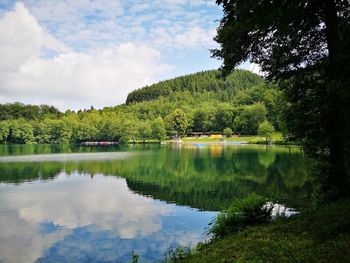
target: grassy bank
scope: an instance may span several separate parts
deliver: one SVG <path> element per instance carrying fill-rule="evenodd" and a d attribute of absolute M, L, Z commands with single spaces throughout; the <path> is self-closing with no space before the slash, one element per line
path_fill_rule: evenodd
<path fill-rule="evenodd" d="M 266 138 L 258 135 L 241 135 L 243 136 L 236 137 L 217 139 L 219 138 L 201 137 L 200 138 L 190 137 L 182 138 L 182 142 L 185 143 L 221 143 L 225 141 L 226 142 L 238 142 L 250 144 L 266 144 Z M 281 133 L 277 132 L 276 132 L 271 135 L 270 142 L 273 144 L 285 144 L 287 143 L 283 138 Z"/>
<path fill-rule="evenodd" d="M 249 228 L 236 234 L 223 238 L 214 240 L 204 245 L 200 245 L 179 262 L 285 262 L 350 262 L 350 200 L 343 200 L 336 203 L 331 204 L 317 210 L 307 211 L 289 218 L 280 219 L 268 224 Z"/>

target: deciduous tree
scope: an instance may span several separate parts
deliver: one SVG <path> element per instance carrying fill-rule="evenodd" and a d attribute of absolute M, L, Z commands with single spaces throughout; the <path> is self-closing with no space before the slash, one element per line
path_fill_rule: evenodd
<path fill-rule="evenodd" d="M 170 132 L 176 132 L 177 135 L 183 135 L 187 132 L 186 131 L 188 125 L 187 118 L 185 112 L 181 109 L 176 109 L 176 110 L 165 117 L 164 120 L 165 126 L 167 131 Z"/>
<path fill-rule="evenodd" d="M 266 138 L 266 142 L 271 139 L 271 136 L 274 131 L 274 128 L 267 120 L 259 124 L 258 130 L 258 134 Z"/>
<path fill-rule="evenodd" d="M 349 154 L 350 78 L 350 2 L 346 0 L 232 0 L 217 0 L 218 4 L 222 5 L 224 14 L 215 38 L 220 47 L 213 51 L 213 56 L 223 60 L 222 71 L 225 75 L 229 74 L 238 64 L 246 60 L 259 64 L 268 79 L 279 81 L 286 91 L 286 97 L 289 102 L 285 106 L 289 136 L 296 138 L 304 142 L 308 152 L 318 159 L 323 166 L 318 178 L 322 185 L 322 189 L 328 199 L 333 199 L 350 193 L 348 189 L 349 183 Z"/>
<path fill-rule="evenodd" d="M 162 118 L 161 117 L 157 117 L 151 124 L 152 134 L 152 138 L 159 140 L 159 142 L 160 142 L 166 138 L 166 131 L 164 126 L 164 122 Z"/>

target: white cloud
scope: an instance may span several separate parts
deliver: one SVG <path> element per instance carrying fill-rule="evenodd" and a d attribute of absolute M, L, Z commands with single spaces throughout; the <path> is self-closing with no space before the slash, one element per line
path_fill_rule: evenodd
<path fill-rule="evenodd" d="M 207 220 L 216 213 L 201 212 L 172 204 L 156 201 L 151 198 L 131 193 L 126 180 L 113 176 L 107 177 L 96 173 L 91 181 L 90 175 L 67 174 L 62 171 L 56 178 L 43 186 L 41 182 L 24 183 L 19 185 L 3 185 L 5 190 L 1 192 L 0 213 L 0 240 L 7 240 L 0 247 L 0 262 L 33 262 L 41 257 L 45 257 L 45 252 L 55 246 L 61 249 L 76 247 L 81 254 L 92 253 L 95 261 L 106 261 L 108 257 L 106 249 L 112 251 L 114 257 L 109 261 L 115 261 L 119 256 L 123 256 L 134 249 L 142 256 L 150 250 L 159 253 L 167 251 L 169 247 L 177 244 L 185 246 L 194 245 L 203 238 L 203 229 L 207 224 Z M 79 233 L 76 229 L 83 229 L 90 234 L 80 238 Z M 102 233 L 106 233 L 103 240 L 103 251 L 98 251 Z M 125 242 L 126 239 L 134 240 L 135 247 L 123 247 L 131 242 Z M 196 221 L 196 226 L 186 220 L 186 216 Z M 45 224 L 49 224 L 53 229 L 45 230 Z M 92 250 L 90 246 L 94 246 L 96 250 Z M 70 255 L 74 261 L 74 254 Z M 97 239 L 93 240 L 96 233 Z M 142 250 L 138 250 L 141 244 Z"/>
<path fill-rule="evenodd" d="M 134 89 L 150 83 L 169 69 L 170 65 L 160 64 L 160 53 L 156 49 L 141 45 L 130 43 L 114 45 L 107 47 L 90 49 L 84 52 L 71 51 L 63 44 L 45 31 L 28 11 L 23 4 L 17 3 L 13 11 L 7 12 L 0 21 L 0 55 L 2 59 L 0 63 L 0 94 L 3 100 L 8 101 L 18 100 L 30 103 L 46 103 L 53 104 L 62 108 L 75 108 L 88 107 L 92 104 L 96 107 L 119 104 L 124 102 L 127 94 Z M 54 52 L 52 56 L 44 56 L 46 51 Z M 82 31 L 81 35 L 85 34 L 89 35 L 89 31 Z"/>
<path fill-rule="evenodd" d="M 147 199 L 141 196 L 131 194 L 124 179 L 118 179 L 114 177 L 105 177 L 97 174 L 92 181 L 89 177 L 82 178 L 74 175 L 70 178 L 62 172 L 58 179 L 43 188 L 41 183 L 35 184 L 23 184 L 19 186 L 19 191 L 10 191 L 6 194 L 2 194 L 0 209 L 7 212 L 0 214 L 0 225 L 4 226 L 0 232 L 0 240 L 7 240 L 0 248 L 0 262 L 33 262 L 42 255 L 45 250 L 72 233 L 74 228 L 90 227 L 92 232 L 104 230 L 108 231 L 108 235 L 128 239 L 152 234 L 162 230 L 161 217 L 168 216 L 173 213 L 170 207 L 157 204 L 151 199 Z M 43 223 L 49 223 L 59 227 L 56 231 L 49 233 L 43 233 L 39 225 Z"/>
<path fill-rule="evenodd" d="M 22 63 L 23 63 L 29 59 L 39 56 L 44 49 L 55 51 L 68 51 L 67 47 L 48 34 L 38 23 L 34 17 L 29 13 L 22 3 L 16 3 L 14 11 L 6 13 L 0 21 L 0 57 L 2 58 L 0 62 L 0 71 L 17 69 Z"/>
<path fill-rule="evenodd" d="M 181 42 L 175 46 L 171 45 L 175 42 L 177 35 L 186 33 L 189 27 L 197 28 L 200 27 L 202 31 L 207 32 L 209 37 L 218 24 L 217 20 L 219 16 L 216 8 L 206 6 L 212 1 L 195 0 L 163 0 L 147 1 L 143 0 L 127 1 L 112 1 L 102 0 L 91 2 L 87 0 L 71 1 L 40 0 L 34 1 L 24 0 L 32 14 L 42 23 L 47 26 L 55 36 L 68 45 L 79 49 L 89 47 L 103 46 L 107 42 L 117 44 L 125 42 L 142 43 L 158 49 L 171 49 L 175 48 L 184 49 L 192 48 L 193 49 L 203 48 L 207 41 L 203 42 L 198 38 L 196 45 L 192 44 L 180 45 Z M 167 22 L 165 29 L 173 40 L 169 42 L 160 40 L 158 35 L 150 35 L 149 33 L 157 29 L 159 22 L 166 20 Z M 170 45 L 164 45 L 165 42 Z M 84 32 L 88 32 L 87 36 Z"/>
<path fill-rule="evenodd" d="M 192 27 L 190 28 L 189 28 L 184 32 L 180 34 L 175 37 L 175 44 L 179 46 L 188 47 L 194 47 L 200 45 L 210 47 L 214 47 L 214 44 L 213 39 L 215 35 L 216 30 L 213 30 L 209 32 L 200 27 Z"/>
<path fill-rule="evenodd" d="M 64 228 L 72 228 L 83 227 L 93 225 L 98 228 L 108 230 L 115 233 L 109 233 L 124 238 L 135 238 L 136 235 L 146 235 L 161 230 L 160 216 L 168 214 L 171 212 L 166 206 L 157 206 L 153 200 L 137 195 L 131 195 L 127 186 L 125 179 L 107 178 L 102 175 L 94 175 L 94 182 L 87 177 L 83 179 L 78 177 L 69 180 L 73 181 L 62 180 L 56 183 L 62 186 L 52 184 L 51 187 L 61 187 L 60 191 L 49 189 L 38 191 L 27 191 L 23 194 L 17 193 L 15 198 L 11 198 L 7 199 L 7 205 L 18 208 L 18 213 L 19 217 L 33 224 L 40 222 L 51 222 Z M 44 199 L 42 195 L 47 195 L 51 193 L 49 199 Z M 34 207 L 30 207 L 32 203 L 39 204 Z M 65 173 L 60 176 L 68 179 Z M 70 198 L 73 192 L 75 199 Z M 64 206 L 67 202 L 70 206 Z M 52 204 L 63 204 L 58 206 Z"/>
<path fill-rule="evenodd" d="M 216 46 L 213 38 L 217 24 L 218 7 L 207 7 L 212 1 L 197 0 L 193 1 L 184 0 L 150 1 L 143 0 L 127 1 L 90 0 L 68 1 L 44 0 L 23 0 L 23 3 L 16 3 L 13 8 L 10 3 L 5 4 L 7 11 L 0 10 L 0 75 L 0 103 L 17 101 L 36 104 L 51 104 L 63 109 L 71 108 L 76 109 L 93 106 L 98 108 L 123 103 L 130 91 L 159 80 L 176 76 L 179 69 L 168 64 L 174 64 L 181 68 L 181 74 L 192 73 L 195 61 L 190 56 L 201 53 L 210 59 L 207 50 Z M 189 58 L 185 69 L 178 59 L 185 55 Z M 212 67 L 216 67 L 216 61 L 212 60 Z"/>

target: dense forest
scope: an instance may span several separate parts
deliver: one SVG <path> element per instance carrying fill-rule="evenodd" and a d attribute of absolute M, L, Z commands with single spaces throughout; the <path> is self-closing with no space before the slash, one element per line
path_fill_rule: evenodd
<path fill-rule="evenodd" d="M 219 77 L 219 71 L 213 70 L 189 75 L 165 81 L 131 92 L 128 96 L 125 104 L 113 107 L 106 107 L 101 110 L 97 110 L 92 107 L 76 112 L 69 110 L 62 112 L 52 106 L 44 105 L 39 106 L 16 103 L 0 105 L 0 143 L 77 143 L 87 141 L 115 141 L 123 143 L 138 140 L 147 140 L 151 139 L 160 141 L 169 136 L 183 136 L 192 132 L 222 132 L 228 128 L 238 133 L 252 135 L 257 134 L 259 124 L 268 122 L 277 130 L 282 130 L 281 114 L 283 107 L 283 95 L 276 85 L 266 82 L 257 75 L 245 70 L 238 70 L 228 76 L 225 80 Z"/>
<path fill-rule="evenodd" d="M 220 78 L 220 73 L 216 70 L 212 70 L 210 71 L 206 71 L 175 78 L 170 80 L 163 81 L 134 91 L 129 94 L 126 101 L 127 104 L 135 102 L 140 102 L 148 100 L 155 100 L 162 96 L 165 97 L 170 95 L 171 93 L 176 92 L 188 91 L 192 94 L 211 91 L 219 93 L 217 99 L 226 100 L 234 97 L 238 89 L 244 89 L 263 83 L 262 79 L 257 74 L 252 74 L 248 71 L 240 70 L 235 73 L 230 75 L 225 79 Z"/>

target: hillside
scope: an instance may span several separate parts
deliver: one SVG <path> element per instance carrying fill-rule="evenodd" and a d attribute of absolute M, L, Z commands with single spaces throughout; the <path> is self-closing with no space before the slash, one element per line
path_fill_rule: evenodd
<path fill-rule="evenodd" d="M 39 106 L 17 103 L 0 105 L 1 118 L 0 125 L 0 142 L 5 143 L 77 143 L 85 141 L 97 141 L 101 140 L 116 141 L 123 143 L 136 140 L 147 140 L 151 139 L 164 140 L 166 136 L 177 135 L 183 136 L 192 132 L 222 132 L 227 129 L 244 134 L 257 135 L 259 124 L 268 122 L 278 131 L 281 127 L 281 113 L 285 104 L 280 90 L 273 84 L 267 83 L 257 75 L 245 70 L 238 70 L 234 72 L 226 79 L 220 79 L 218 70 L 212 70 L 188 75 L 157 83 L 134 91 L 129 94 L 125 104 L 112 107 L 106 107 L 101 110 L 90 109 L 76 112 L 68 110 L 64 114 L 53 107 L 45 105 Z"/>
<path fill-rule="evenodd" d="M 225 79 L 220 78 L 220 74 L 218 70 L 212 70 L 208 71 L 204 71 L 179 77 L 161 82 L 135 90 L 127 95 L 126 104 L 141 102 L 145 101 L 154 100 L 161 96 L 166 97 L 175 92 L 179 92 L 188 91 L 192 94 L 197 93 L 201 93 L 209 91 L 216 92 L 225 93 L 230 97 L 234 96 L 238 90 L 243 90 L 263 83 L 263 80 L 257 75 L 245 70 L 237 70 Z"/>
<path fill-rule="evenodd" d="M 136 114 L 137 118 L 144 120 L 152 119 L 158 116 L 164 118 L 177 109 L 183 110 L 186 115 L 188 124 L 188 131 L 212 132 L 211 131 L 221 132 L 228 127 L 235 131 L 245 134 L 257 134 L 258 125 L 266 119 L 273 125 L 276 130 L 281 130 L 281 114 L 284 103 L 282 94 L 278 87 L 271 83 L 267 83 L 259 76 L 246 70 L 237 70 L 230 75 L 225 79 L 219 78 L 219 71 L 213 70 L 188 75 L 157 83 L 134 91 L 129 94 L 126 101 L 126 105 L 120 106 L 117 109 L 131 113 Z"/>

